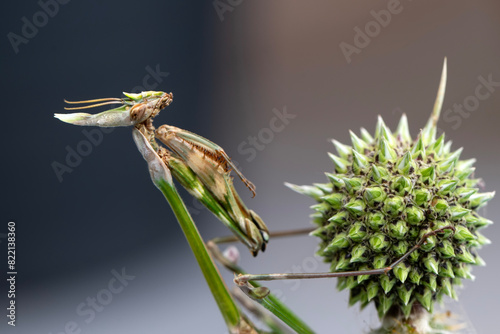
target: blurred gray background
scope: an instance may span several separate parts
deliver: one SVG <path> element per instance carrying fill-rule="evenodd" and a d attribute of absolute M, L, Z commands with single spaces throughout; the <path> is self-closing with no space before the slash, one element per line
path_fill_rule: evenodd
<path fill-rule="evenodd" d="M 150 181 L 146 166 L 131 140 L 130 129 L 120 128 L 105 134 L 69 172 L 57 175 L 53 163 L 66 164 L 68 150 L 84 149 L 84 129 L 57 122 L 51 114 L 63 111 L 63 98 L 75 100 L 103 97 L 119 97 L 122 91 L 153 89 L 174 92 L 174 102 L 155 119 L 155 125 L 166 123 L 198 133 L 223 146 L 257 188 L 256 199 L 235 179 L 243 200 L 265 220 L 272 231 L 310 226 L 310 199 L 297 195 L 283 186 L 284 181 L 300 184 L 326 181 L 323 173 L 333 168 L 325 152 L 334 150 L 328 138 L 348 142 L 348 130 L 374 129 L 377 115 L 382 115 L 389 126 L 394 127 L 402 113 L 407 113 L 414 136 L 423 126 L 433 106 L 444 56 L 448 56 L 448 83 L 440 128 L 453 140 L 455 148 L 464 147 L 463 158 L 477 157 L 476 174 L 485 180 L 485 192 L 500 188 L 498 173 L 500 86 L 490 86 L 489 96 L 475 99 L 482 78 L 500 83 L 500 4 L 496 1 L 300 1 L 210 1 L 196 4 L 180 1 L 72 1 L 65 3 L 32 0 L 5 4 L 0 25 L 5 38 L 1 44 L 2 112 L 2 205 L 0 225 L 1 270 L 0 307 L 6 313 L 6 243 L 7 221 L 17 222 L 17 327 L 7 326 L 4 313 L 0 318 L 1 333 L 66 333 L 75 329 L 85 333 L 226 333 L 225 326 L 170 208 Z M 347 308 L 347 294 L 336 292 L 334 279 L 297 282 L 275 282 L 267 285 L 319 333 L 360 333 L 378 325 L 374 309 Z M 483 233 L 494 242 L 480 251 L 488 266 L 474 269 L 475 282 L 466 282 L 458 303 L 446 304 L 469 323 L 469 333 L 491 333 L 498 320 L 491 316 L 500 306 L 498 251 L 500 228 L 496 223 Z M 241 245 L 241 264 L 253 273 L 328 270 L 314 255 L 317 240 L 306 236 L 271 241 L 266 252 L 253 259 Z M 185 199 L 205 239 L 228 234 L 228 230 L 187 195 Z M 113 270 L 134 276 L 118 294 L 106 294 Z M 104 297 L 107 304 L 91 315 L 88 298 Z M 500 212 L 495 198 L 483 214 L 495 221 Z M 458 113 L 453 105 L 466 103 L 471 111 Z M 233 275 L 222 270 L 230 286 Z M 35 23 L 36 32 L 24 26 Z"/>

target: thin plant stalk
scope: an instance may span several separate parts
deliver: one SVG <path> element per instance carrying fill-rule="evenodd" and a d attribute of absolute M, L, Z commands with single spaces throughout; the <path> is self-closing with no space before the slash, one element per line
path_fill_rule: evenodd
<path fill-rule="evenodd" d="M 137 129 L 133 129 L 133 137 L 136 144 L 143 157 L 147 161 L 152 181 L 155 185 L 163 194 L 169 203 L 193 252 L 201 270 L 226 323 L 230 333 L 240 333 L 239 328 L 247 321 L 243 321 L 239 310 L 231 296 L 229 291 L 211 257 L 202 238 L 185 205 L 177 191 L 173 182 L 170 171 L 156 153 L 146 138 Z"/>
<path fill-rule="evenodd" d="M 193 252 L 201 270 L 226 323 L 230 329 L 237 327 L 240 321 L 240 313 L 231 296 L 223 280 L 222 280 L 219 272 L 207 251 L 198 230 L 186 208 L 184 203 L 173 185 L 164 181 L 156 184 L 169 203 Z"/>
<path fill-rule="evenodd" d="M 315 332 L 276 297 L 272 294 L 268 294 L 265 298 L 254 298 L 255 301 L 263 306 L 299 334 L 312 334 Z M 208 247 L 215 258 L 229 270 L 236 274 L 246 275 L 247 273 L 239 266 L 225 258 L 220 251 L 215 240 L 208 242 Z M 248 281 L 255 288 L 263 287 L 260 284 L 254 281 Z M 250 290 L 245 293 L 251 294 Z"/>

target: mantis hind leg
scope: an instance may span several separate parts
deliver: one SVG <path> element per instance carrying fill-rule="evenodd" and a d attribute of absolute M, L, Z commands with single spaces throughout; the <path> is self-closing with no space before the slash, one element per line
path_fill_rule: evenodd
<path fill-rule="evenodd" d="M 234 241 L 230 238 L 219 238 L 208 241 L 207 246 L 212 255 L 227 268 L 236 274 L 234 281 L 242 290 L 245 294 L 254 299 L 264 298 L 267 294 L 265 293 L 261 296 L 256 297 L 254 292 L 255 286 L 262 288 L 254 282 L 259 281 L 284 280 L 291 279 L 307 279 L 324 278 L 343 277 L 365 275 L 374 275 L 387 274 L 392 270 L 400 263 L 404 261 L 410 254 L 421 247 L 426 242 L 427 238 L 447 230 L 451 230 L 454 234 L 456 227 L 449 225 L 424 234 L 418 242 L 406 253 L 388 266 L 384 268 L 353 271 L 335 272 L 309 273 L 287 273 L 265 274 L 247 274 L 234 263 L 225 258 L 218 249 L 217 244 Z M 276 233 L 271 233 L 271 237 L 276 236 L 287 236 L 304 234 L 311 231 L 311 229 L 300 229 L 302 230 L 288 231 Z"/>

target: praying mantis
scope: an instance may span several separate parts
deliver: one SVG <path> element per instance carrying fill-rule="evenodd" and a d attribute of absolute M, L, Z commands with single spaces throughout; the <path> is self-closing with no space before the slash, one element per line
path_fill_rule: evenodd
<path fill-rule="evenodd" d="M 255 197 L 255 187 L 239 170 L 220 146 L 197 134 L 169 125 L 163 125 L 156 129 L 153 124 L 153 118 L 173 102 L 173 94 L 159 91 L 147 91 L 139 93 L 124 93 L 124 98 L 105 98 L 81 101 L 65 101 L 69 104 L 80 106 L 66 107 L 66 111 L 81 110 L 115 104 L 121 105 L 116 108 L 95 114 L 91 114 L 79 112 L 70 114 L 54 114 L 59 120 L 75 125 L 109 127 L 133 126 L 133 138 L 141 154 L 148 164 L 150 174 L 153 182 L 168 200 L 184 232 L 228 327 L 229 333 L 267 333 L 255 327 L 236 305 L 233 298 L 238 298 L 245 307 L 264 319 L 272 333 L 289 333 L 293 331 L 299 333 L 313 333 L 313 331 L 266 288 L 259 285 L 256 281 L 325 278 L 367 275 L 386 275 L 413 252 L 426 243 L 427 238 L 444 233 L 448 230 L 455 232 L 454 226 L 445 226 L 425 234 L 420 239 L 412 248 L 397 260 L 385 268 L 356 271 L 294 274 L 247 274 L 232 261 L 224 256 L 217 246 L 223 243 L 241 241 L 254 256 L 265 249 L 270 238 L 309 233 L 312 229 L 303 229 L 296 231 L 270 233 L 266 225 L 259 215 L 252 210 L 248 209 L 234 188 L 231 172 L 234 172 Z M 214 239 L 205 244 L 199 234 L 183 202 L 175 189 L 172 176 L 193 196 L 201 202 L 221 221 L 233 232 L 234 236 Z M 263 306 L 290 327 L 285 327 L 256 309 L 238 293 L 231 295 L 213 262 L 214 258 L 227 268 L 235 273 L 234 281 L 241 292 Z M 161 146 L 157 140 L 165 145 Z"/>

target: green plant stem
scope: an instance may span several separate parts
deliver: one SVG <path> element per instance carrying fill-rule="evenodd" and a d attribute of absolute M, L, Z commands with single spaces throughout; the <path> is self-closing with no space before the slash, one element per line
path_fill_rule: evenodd
<path fill-rule="evenodd" d="M 208 285 L 221 312 L 231 332 L 238 327 L 240 320 L 240 313 L 232 298 L 213 261 L 209 254 L 203 241 L 184 203 L 176 190 L 174 185 L 163 180 L 155 182 L 157 186 L 161 191 L 169 203 L 179 223 L 201 269 Z"/>
<path fill-rule="evenodd" d="M 263 298 L 256 298 L 255 301 L 263 306 L 299 334 L 314 334 L 314 331 L 283 303 L 276 297 L 272 294 L 270 294 Z M 228 238 L 219 238 L 208 242 L 208 247 L 215 258 L 229 270 L 236 274 L 246 275 L 248 273 L 237 265 L 224 258 L 217 245 L 218 240 L 222 242 L 233 241 L 234 236 Z M 255 288 L 261 287 L 260 283 L 253 281 L 248 282 Z"/>

